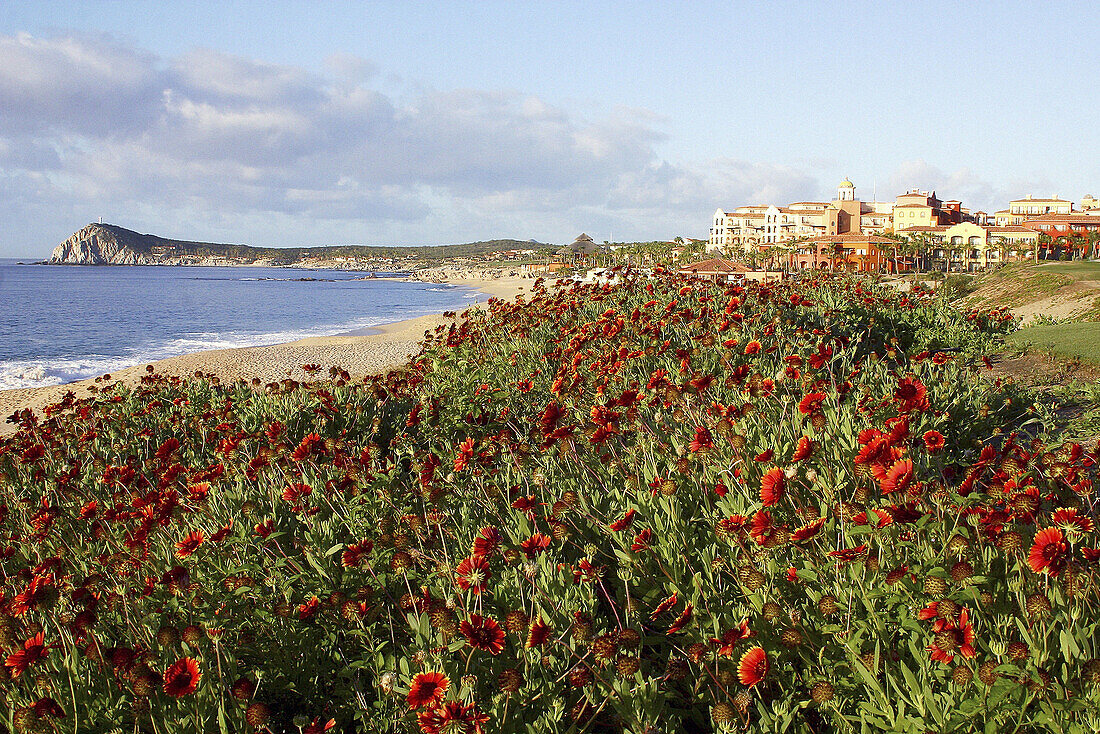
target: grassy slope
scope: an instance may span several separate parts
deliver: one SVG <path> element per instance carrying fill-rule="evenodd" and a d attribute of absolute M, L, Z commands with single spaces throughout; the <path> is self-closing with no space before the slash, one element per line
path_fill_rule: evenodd
<path fill-rule="evenodd" d="M 1089 321 L 1100 321 L 1100 262 L 1050 262 L 1037 265 L 1033 263 L 1013 263 L 981 276 L 974 281 L 974 290 L 964 301 L 967 306 L 982 308 L 1007 306 L 1026 321 L 1036 316 L 1047 315 L 1060 320 Z"/>
<path fill-rule="evenodd" d="M 1100 366 L 1100 322 L 1094 321 L 1082 322 L 1051 325 L 1038 325 L 1022 329 L 1008 336 L 1011 342 L 1020 346 L 1029 346 L 1070 358 L 1078 358 L 1085 362 Z"/>

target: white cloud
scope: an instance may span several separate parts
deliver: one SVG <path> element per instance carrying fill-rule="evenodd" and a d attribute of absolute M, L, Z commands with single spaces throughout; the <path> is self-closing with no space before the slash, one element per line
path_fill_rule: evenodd
<path fill-rule="evenodd" d="M 338 55 L 326 60 L 331 77 L 201 49 L 168 60 L 101 36 L 36 38 L 23 34 L 0 38 L 0 179 L 9 206 L 0 215 L 0 228 L 23 233 L 27 241 L 0 243 L 9 252 L 45 251 L 91 217 L 106 213 L 110 221 L 186 238 L 225 238 L 227 223 L 239 221 L 242 229 L 228 239 L 278 245 L 316 243 L 319 236 L 343 235 L 345 241 L 441 242 L 493 236 L 562 238 L 582 229 L 606 228 L 620 238 L 648 238 L 703 233 L 712 207 L 747 201 L 784 201 L 817 189 L 814 180 L 791 169 L 722 159 L 693 167 L 664 162 L 655 150 L 665 139 L 659 118 L 646 110 L 616 109 L 610 117 L 589 121 L 532 95 L 492 90 L 425 90 L 404 99 L 385 94 L 370 86 L 378 71 L 370 61 Z"/>

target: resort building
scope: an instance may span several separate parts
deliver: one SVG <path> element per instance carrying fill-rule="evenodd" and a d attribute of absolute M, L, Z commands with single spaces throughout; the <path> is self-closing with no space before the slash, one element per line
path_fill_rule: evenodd
<path fill-rule="evenodd" d="M 1071 214 L 1073 206 L 1072 202 L 1055 197 L 1049 198 L 1036 198 L 1029 194 L 1025 198 L 1011 201 L 1008 209 L 994 212 L 996 226 L 1006 226 L 1021 225 L 1024 221 L 1046 214 Z"/>
<path fill-rule="evenodd" d="M 836 198 L 829 202 L 799 201 L 784 207 L 773 205 L 749 205 L 730 211 L 719 209 L 714 214 L 706 251 L 719 251 L 736 256 L 747 255 L 755 262 L 766 262 L 792 269 L 823 268 L 870 272 L 901 271 L 916 267 L 965 272 L 979 271 L 1009 260 L 1049 255 L 1056 248 L 1080 249 L 1073 239 L 1094 240 L 1100 236 L 1100 200 L 1090 194 L 1082 198 L 1081 210 L 1074 210 L 1072 202 L 1058 197 L 1038 198 L 1031 195 L 1011 201 L 1008 208 L 991 214 L 980 210 L 971 212 L 958 200 L 940 200 L 935 191 L 909 190 L 891 202 L 861 202 L 850 179 L 838 185 Z M 910 247 L 899 246 L 898 240 L 882 236 L 897 234 L 910 240 Z M 922 249 L 914 253 L 911 245 L 915 240 Z M 1046 234 L 1054 243 L 1039 237 Z"/>
<path fill-rule="evenodd" d="M 855 185 L 848 179 L 838 185 L 836 198 L 830 202 L 805 201 L 792 203 L 785 207 L 773 205 L 748 205 L 729 211 L 718 209 L 714 215 L 706 251 L 744 251 L 822 236 L 888 231 L 891 227 L 891 203 L 863 202 L 856 198 Z"/>
<path fill-rule="evenodd" d="M 980 225 L 973 222 L 963 222 L 950 226 L 930 226 L 910 228 L 905 233 L 908 237 L 926 243 L 920 255 L 922 269 L 934 269 L 949 272 L 977 272 L 1007 261 L 1031 257 L 1038 238 L 1038 232 L 1021 226 L 998 227 Z"/>

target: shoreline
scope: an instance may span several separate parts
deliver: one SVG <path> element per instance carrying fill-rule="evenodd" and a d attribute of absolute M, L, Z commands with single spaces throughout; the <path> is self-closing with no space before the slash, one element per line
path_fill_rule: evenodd
<path fill-rule="evenodd" d="M 361 330 L 326 336 L 317 336 L 273 345 L 192 352 L 148 363 L 160 374 L 189 376 L 198 371 L 215 374 L 223 381 L 258 378 L 267 383 L 288 378 L 303 380 L 309 378 L 300 366 L 304 364 L 319 364 L 324 370 L 334 365 L 345 369 L 355 378 L 382 373 L 403 366 L 418 352 L 425 333 L 453 320 L 440 314 L 428 315 L 374 326 Z M 16 411 L 30 408 L 41 417 L 43 408 L 62 399 L 66 393 L 73 392 L 78 398 L 90 396 L 89 387 L 99 387 L 96 376 L 58 385 L 0 390 L 0 436 L 13 434 L 17 428 L 6 420 Z M 448 284 L 470 287 L 487 296 L 509 301 L 529 289 L 533 280 L 520 277 L 477 277 L 471 274 L 444 280 Z M 146 364 L 137 364 L 111 373 L 112 380 L 136 385 L 146 372 Z M 468 306 L 472 308 L 482 307 L 483 300 Z"/>

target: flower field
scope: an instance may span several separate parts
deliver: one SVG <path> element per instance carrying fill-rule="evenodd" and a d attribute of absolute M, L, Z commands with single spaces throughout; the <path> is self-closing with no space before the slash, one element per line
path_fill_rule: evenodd
<path fill-rule="evenodd" d="M 136 389 L 109 382 L 92 399 L 68 399 L 41 422 L 22 413 L 20 433 L 0 441 L 0 689 L 7 703 L 2 725 L 12 732 L 495 732 L 1096 731 L 1100 726 L 1100 539 L 1095 525 L 1098 446 L 1071 443 L 1038 396 L 984 377 L 983 357 L 1014 324 L 1004 312 L 956 312 L 927 292 L 902 293 L 865 281 L 833 277 L 742 289 L 663 277 L 608 286 L 539 287 L 527 300 L 500 302 L 432 335 L 408 370 L 352 384 L 336 367 L 309 383 L 230 384 L 149 374 Z"/>

